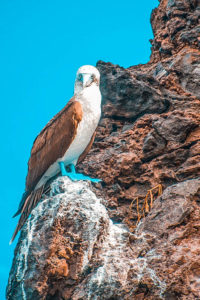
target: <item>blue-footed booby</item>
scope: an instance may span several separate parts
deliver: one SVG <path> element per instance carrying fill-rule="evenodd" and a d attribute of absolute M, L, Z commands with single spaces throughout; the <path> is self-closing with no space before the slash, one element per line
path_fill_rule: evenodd
<path fill-rule="evenodd" d="M 28 164 L 28 173 L 26 179 L 26 188 L 19 205 L 18 210 L 14 216 L 21 214 L 19 221 L 11 240 L 12 242 L 32 211 L 39 201 L 43 192 L 44 187 L 48 180 L 57 174 L 61 171 L 62 176 L 68 176 L 72 181 L 79 180 L 88 180 L 94 182 L 98 182 L 101 180 L 92 178 L 76 172 L 75 168 L 76 164 L 84 159 L 91 147 L 95 137 L 95 133 L 101 114 L 101 95 L 99 87 L 100 81 L 100 72 L 94 67 L 86 64 L 78 69 L 75 82 L 74 95 L 62 110 L 52 118 L 42 130 L 35 140 L 31 151 L 31 155 Z M 65 167 L 69 166 L 71 172 L 67 172 Z"/>

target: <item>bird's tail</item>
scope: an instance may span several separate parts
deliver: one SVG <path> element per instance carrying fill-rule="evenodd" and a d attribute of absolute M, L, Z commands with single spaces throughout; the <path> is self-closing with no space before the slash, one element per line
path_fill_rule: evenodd
<path fill-rule="evenodd" d="M 22 196 L 21 200 L 19 204 L 17 212 L 13 215 L 13 219 L 14 218 L 20 214 L 23 208 L 23 206 L 27 198 L 30 194 L 30 191 L 25 191 Z"/>
<path fill-rule="evenodd" d="M 37 204 L 41 198 L 44 189 L 44 185 L 39 188 L 38 189 L 31 192 L 25 192 L 22 197 L 18 210 L 14 216 L 12 217 L 14 217 L 21 213 L 21 215 L 16 228 L 12 237 L 9 244 L 12 244 L 17 234 L 21 229 L 29 216 L 31 212 Z"/>

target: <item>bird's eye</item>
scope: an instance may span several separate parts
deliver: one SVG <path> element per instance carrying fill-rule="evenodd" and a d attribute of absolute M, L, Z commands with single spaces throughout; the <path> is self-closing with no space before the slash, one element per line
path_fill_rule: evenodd
<path fill-rule="evenodd" d="M 93 73 L 91 76 L 92 82 L 95 78 L 95 75 Z"/>
<path fill-rule="evenodd" d="M 84 80 L 83 79 L 83 75 L 81 74 L 79 74 L 78 79 L 80 81 Z"/>

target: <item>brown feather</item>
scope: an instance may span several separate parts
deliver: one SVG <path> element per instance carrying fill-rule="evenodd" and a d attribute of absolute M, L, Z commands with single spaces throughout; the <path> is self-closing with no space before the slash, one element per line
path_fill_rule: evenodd
<path fill-rule="evenodd" d="M 21 212 L 21 215 L 16 228 L 12 237 L 10 243 L 11 244 L 15 238 L 17 234 L 21 229 L 28 218 L 31 212 L 35 207 L 38 203 L 41 198 L 44 188 L 44 186 L 43 186 L 38 189 L 34 191 L 32 191 L 30 195 L 26 198 L 23 208 Z"/>
<path fill-rule="evenodd" d="M 76 135 L 78 125 L 82 118 L 82 107 L 80 103 L 73 98 L 67 103 L 67 104 L 44 128 L 40 133 L 36 139 L 33 145 L 31 152 L 31 156 L 28 163 L 28 174 L 26 180 L 26 190 L 33 190 L 36 185 L 39 181 L 42 176 L 45 172 L 57 159 L 62 157 L 67 150 L 74 139 Z"/>
<path fill-rule="evenodd" d="M 24 204 L 26 200 L 30 193 L 29 191 L 25 191 L 22 196 L 21 200 L 19 204 L 17 212 L 13 215 L 13 218 L 20 214 L 24 206 Z"/>

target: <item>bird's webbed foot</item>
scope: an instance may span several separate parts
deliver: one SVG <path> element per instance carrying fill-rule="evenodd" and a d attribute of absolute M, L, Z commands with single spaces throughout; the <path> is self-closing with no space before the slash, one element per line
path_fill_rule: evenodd
<path fill-rule="evenodd" d="M 67 176 L 73 181 L 85 180 L 97 183 L 102 181 L 99 179 L 92 178 L 83 174 L 79 173 L 76 173 L 75 166 L 72 164 L 69 165 L 71 172 L 67 172 L 66 170 L 63 162 L 59 162 L 60 167 L 62 176 Z"/>

